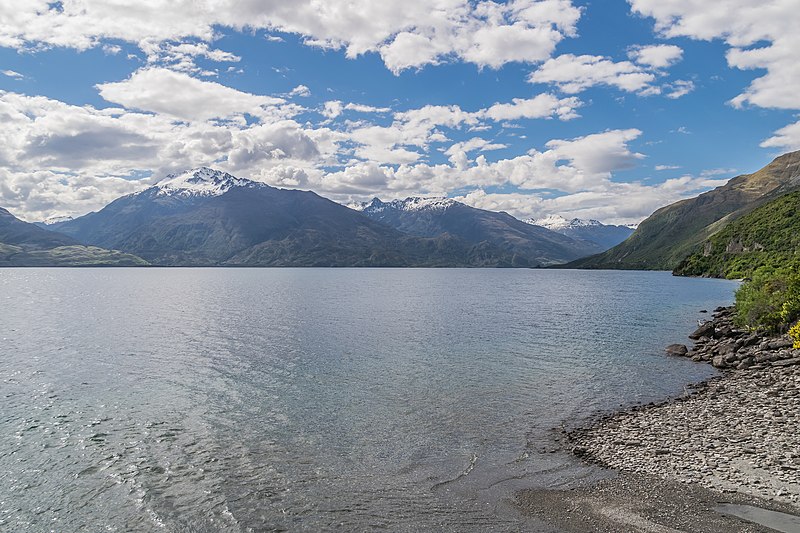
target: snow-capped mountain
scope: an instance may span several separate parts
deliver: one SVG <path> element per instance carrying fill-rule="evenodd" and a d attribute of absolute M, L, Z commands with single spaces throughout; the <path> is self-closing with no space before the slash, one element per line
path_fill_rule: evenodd
<path fill-rule="evenodd" d="M 352 204 L 348 206 L 355 210 L 367 213 L 378 213 L 387 210 L 411 212 L 426 210 L 433 210 L 442 211 L 461 203 L 445 197 L 410 197 L 402 200 L 395 200 L 388 202 L 383 202 L 379 199 L 374 197 L 372 201 L 362 203 Z"/>
<path fill-rule="evenodd" d="M 571 219 L 571 220 L 559 215 L 551 215 L 540 219 L 529 219 L 524 221 L 527 223 L 547 228 L 556 231 L 569 228 L 590 227 L 599 227 L 605 225 L 595 219 L 586 220 L 575 218 Z"/>
<path fill-rule="evenodd" d="M 525 220 L 526 223 L 548 229 L 567 236 L 592 242 L 598 244 L 605 250 L 617 245 L 627 239 L 633 232 L 635 227 L 616 225 L 606 225 L 594 219 L 586 220 L 576 218 L 568 219 L 559 215 L 550 215 L 540 219 L 531 219 Z"/>
<path fill-rule="evenodd" d="M 161 195 L 194 196 L 220 196 L 235 187 L 255 186 L 260 184 L 251 180 L 239 178 L 224 172 L 206 167 L 198 167 L 179 174 L 169 175 L 154 186 Z"/>
<path fill-rule="evenodd" d="M 446 235 L 455 237 L 474 246 L 485 246 L 508 254 L 521 264 L 536 265 L 547 265 L 567 261 L 569 257 L 585 256 L 605 249 L 591 242 L 571 238 L 543 228 L 527 224 L 507 214 L 481 210 L 449 198 L 437 197 L 411 197 L 403 200 L 384 202 L 377 198 L 369 202 L 351 207 L 373 219 L 410 235 L 429 238 L 436 238 Z"/>
<path fill-rule="evenodd" d="M 42 226 L 48 226 L 59 223 L 69 221 L 73 219 L 73 217 L 66 215 L 55 215 L 57 216 L 52 216 L 36 224 Z"/>
<path fill-rule="evenodd" d="M 455 237 L 442 235 L 436 238 L 422 238 L 406 234 L 311 192 L 276 188 L 207 168 L 199 168 L 168 177 L 150 188 L 119 198 L 99 211 L 67 222 L 55 224 L 53 228 L 83 243 L 135 254 L 156 265 L 341 266 L 533 266 L 538 263 L 519 264 L 508 251 L 487 246 L 477 248 Z"/>

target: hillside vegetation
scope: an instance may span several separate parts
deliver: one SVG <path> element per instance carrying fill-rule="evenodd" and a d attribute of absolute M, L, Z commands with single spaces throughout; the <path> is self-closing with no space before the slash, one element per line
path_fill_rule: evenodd
<path fill-rule="evenodd" d="M 800 192 L 794 192 L 783 196 L 758 208 L 727 225 L 707 240 L 700 249 L 681 262 L 675 269 L 675 275 L 718 277 L 733 279 L 748 277 L 758 268 L 768 266 L 775 268 L 782 267 L 800 260 Z"/>
<path fill-rule="evenodd" d="M 755 173 L 739 176 L 722 186 L 691 199 L 683 200 L 660 209 L 640 224 L 632 236 L 622 243 L 601 254 L 575 261 L 566 266 L 577 268 L 637 269 L 672 270 L 699 248 L 701 244 L 730 223 L 757 208 L 781 196 L 800 189 L 800 150 L 780 156 L 768 165 Z"/>

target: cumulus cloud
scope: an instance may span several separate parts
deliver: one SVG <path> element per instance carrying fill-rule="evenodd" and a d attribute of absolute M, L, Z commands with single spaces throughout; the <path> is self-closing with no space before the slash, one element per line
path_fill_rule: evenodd
<path fill-rule="evenodd" d="M 677 99 L 690 93 L 695 89 L 695 84 L 690 80 L 676 80 L 675 82 L 665 85 L 665 91 L 666 89 L 665 97 L 672 99 Z"/>
<path fill-rule="evenodd" d="M 685 176 L 656 185 L 646 185 L 638 182 L 630 183 L 608 182 L 601 188 L 553 197 L 547 197 L 535 194 L 515 193 L 488 193 L 480 188 L 456 199 L 478 208 L 499 211 L 505 211 L 520 219 L 541 218 L 555 214 L 570 218 L 596 219 L 608 224 L 636 224 L 660 207 L 695 195 L 711 188 L 722 185 L 728 180 L 711 180 L 700 177 Z"/>
<path fill-rule="evenodd" d="M 682 59 L 683 51 L 680 47 L 673 45 L 662 44 L 660 45 L 638 46 L 633 47 L 629 52 L 629 57 L 638 64 L 644 65 L 655 68 L 665 68 L 670 66 Z"/>
<path fill-rule="evenodd" d="M 324 128 L 309 130 L 292 120 L 271 120 L 263 124 L 217 123 L 210 121 L 176 121 L 168 115 L 137 112 L 116 108 L 98 109 L 91 106 L 75 106 L 44 97 L 33 97 L 0 91 L 0 114 L 5 126 L 0 132 L 0 165 L 10 176 L 0 194 L 0 205 L 15 207 L 29 219 L 61 200 L 56 211 L 60 213 L 81 214 L 122 194 L 147 186 L 150 181 L 137 179 L 144 173 L 158 179 L 168 173 L 199 165 L 215 165 L 227 170 L 273 177 L 281 183 L 290 183 L 289 172 L 267 172 L 277 167 L 298 169 L 292 173 L 297 178 L 305 168 L 312 169 L 325 162 L 334 146 L 330 132 Z M 29 182 L 38 176 L 43 182 L 33 188 Z M 68 194 L 64 192 L 65 184 L 78 188 Z M 123 188 L 116 179 L 129 178 Z"/>
<path fill-rule="evenodd" d="M 568 0 L 516 0 L 506 3 L 460 0 L 410 0 L 400 3 L 375 2 L 371 0 L 314 0 L 247 2 L 232 0 L 141 0 L 134 9 L 121 10 L 115 0 L 66 0 L 56 3 L 45 0 L 30 0 L 23 3 L 0 3 L 0 45 L 20 49 L 52 46 L 67 47 L 83 50 L 102 45 L 104 40 L 113 39 L 134 43 L 161 55 L 183 54 L 176 62 L 185 69 L 193 69 L 193 58 L 202 55 L 214 61 L 235 61 L 233 54 L 200 48 L 192 50 L 160 50 L 160 42 L 193 40 L 208 43 L 215 39 L 215 27 L 261 29 L 301 35 L 307 45 L 345 50 L 349 58 L 369 52 L 379 53 L 389 68 L 395 72 L 456 58 L 485 67 L 495 68 L 512 61 L 538 62 L 549 57 L 556 45 L 566 37 L 574 35 L 581 11 Z M 271 34 L 267 40 L 282 39 Z"/>
<path fill-rule="evenodd" d="M 761 143 L 761 147 L 772 148 L 778 148 L 792 151 L 800 149 L 800 121 L 788 125 L 776 131 L 772 136 Z"/>
<path fill-rule="evenodd" d="M 576 111 L 583 104 L 578 98 L 572 97 L 560 99 L 550 94 L 541 94 L 529 99 L 514 98 L 511 103 L 497 103 L 482 112 L 485 117 L 495 121 L 548 118 L 554 115 L 563 120 L 570 120 L 579 117 Z"/>
<path fill-rule="evenodd" d="M 246 114 L 254 116 L 264 116 L 279 105 L 285 103 L 282 99 L 242 92 L 218 83 L 200 80 L 183 73 L 161 68 L 146 68 L 136 71 L 125 81 L 100 84 L 96 87 L 104 99 L 127 108 L 166 114 L 178 119 L 189 120 L 227 119 Z"/>
<path fill-rule="evenodd" d="M 406 164 L 395 167 L 380 166 L 375 163 L 361 163 L 337 173 L 329 174 L 325 177 L 325 188 L 343 200 L 357 200 L 376 194 L 390 194 L 396 197 L 414 194 L 429 194 L 440 195 L 464 188 L 481 189 L 492 187 L 510 186 L 525 191 L 518 194 L 530 199 L 532 191 L 555 190 L 571 195 L 587 191 L 602 191 L 611 186 L 613 172 L 629 168 L 644 156 L 629 149 L 627 144 L 642 134 L 637 130 L 612 130 L 568 140 L 551 140 L 543 151 L 533 150 L 522 156 L 490 162 L 481 154 L 472 161 L 464 161 L 459 155 L 493 146 L 477 139 L 455 144 L 447 151 L 451 158 L 450 164 L 433 165 L 424 163 Z"/>
<path fill-rule="evenodd" d="M 353 103 L 349 103 L 345 105 L 344 109 L 360 113 L 387 113 L 391 111 L 391 109 L 387 107 L 377 107 L 368 105 Z"/>
<path fill-rule="evenodd" d="M 311 91 L 307 86 L 303 85 L 298 85 L 288 93 L 290 97 L 307 97 L 311 96 Z"/>
<path fill-rule="evenodd" d="M 189 73 L 205 75 L 216 75 L 216 72 L 204 70 L 196 65 L 197 58 L 204 58 L 214 62 L 226 62 L 233 63 L 241 61 L 240 57 L 228 52 L 211 48 L 206 42 L 161 42 L 154 40 L 144 40 L 139 42 L 139 46 L 145 53 L 148 64 L 171 68 L 169 69 Z M 108 45 L 104 45 L 104 50 L 109 49 Z M 121 50 L 117 45 L 117 53 Z"/>
<path fill-rule="evenodd" d="M 419 161 L 432 143 L 442 143 L 450 140 L 443 131 L 447 130 L 467 128 L 471 131 L 484 131 L 485 122 L 501 122 L 522 119 L 550 119 L 569 120 L 578 116 L 576 110 L 583 104 L 577 97 L 559 98 L 550 94 L 541 94 L 529 99 L 514 99 L 509 103 L 497 103 L 487 108 L 471 111 L 464 110 L 459 106 L 428 105 L 423 107 L 394 113 L 392 124 L 384 126 L 356 123 L 346 134 L 346 139 L 355 144 L 354 155 L 359 158 L 379 163 L 408 164 Z M 344 106 L 339 102 L 322 112 L 330 118 L 337 116 L 351 105 Z M 466 156 L 447 154 L 463 162 Z"/>
<path fill-rule="evenodd" d="M 656 76 L 641 66 L 628 61 L 615 62 L 608 58 L 600 56 L 565 54 L 548 60 L 530 75 L 529 79 L 530 83 L 540 83 L 555 84 L 564 92 L 570 94 L 578 93 L 588 88 L 599 85 L 611 86 L 627 92 L 639 92 L 652 91 L 656 88 L 651 85 L 655 80 Z"/>
<path fill-rule="evenodd" d="M 767 0 L 760 2 L 745 0 L 732 0 L 722 3 L 691 0 L 630 0 L 633 12 L 655 19 L 657 31 L 666 37 L 686 37 L 703 40 L 723 39 L 729 47 L 727 58 L 728 64 L 733 68 L 765 70 L 765 74 L 756 78 L 743 92 L 731 100 L 731 104 L 739 108 L 749 105 L 765 108 L 800 109 L 800 93 L 796 89 L 800 83 L 800 65 L 795 54 L 800 46 L 800 13 L 795 2 L 788 0 Z M 767 147 L 798 148 L 797 124 L 784 127 L 761 145 Z"/>
<path fill-rule="evenodd" d="M 5 127 L 0 133 L 0 203 L 31 221 L 55 214 L 79 214 L 98 208 L 120 195 L 142 189 L 168 173 L 206 163 L 236 174 L 279 186 L 311 189 L 340 201 L 362 200 L 375 195 L 400 197 L 415 194 L 446 194 L 468 190 L 465 200 L 475 205 L 529 215 L 548 212 L 635 221 L 656 207 L 715 181 L 707 178 L 671 180 L 658 187 L 614 182 L 613 173 L 639 164 L 644 156 L 628 146 L 642 134 L 638 129 L 611 130 L 570 139 L 554 139 L 523 155 L 489 162 L 485 154 L 506 146 L 480 137 L 452 143 L 443 151 L 449 162 L 436 164 L 419 160 L 428 143 L 447 140 L 438 130 L 482 123 L 490 108 L 469 113 L 456 106 L 431 106 L 394 113 L 392 127 L 368 126 L 346 131 L 300 124 L 290 119 L 273 119 L 251 123 L 192 120 L 176 121 L 173 114 L 69 105 L 52 99 L 1 92 L 0 111 Z M 484 193 L 491 188 L 509 188 L 519 191 L 509 196 Z M 348 153 L 342 144 L 356 146 L 347 161 L 339 160 Z"/>

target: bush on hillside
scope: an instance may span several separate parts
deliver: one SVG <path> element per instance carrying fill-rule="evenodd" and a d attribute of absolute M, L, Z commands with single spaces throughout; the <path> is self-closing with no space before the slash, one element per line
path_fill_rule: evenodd
<path fill-rule="evenodd" d="M 736 302 L 737 320 L 740 325 L 773 333 L 785 332 L 789 326 L 800 319 L 800 267 L 796 264 L 777 268 L 773 267 L 763 267 L 756 270 L 751 279 L 745 282 L 736 293 Z"/>

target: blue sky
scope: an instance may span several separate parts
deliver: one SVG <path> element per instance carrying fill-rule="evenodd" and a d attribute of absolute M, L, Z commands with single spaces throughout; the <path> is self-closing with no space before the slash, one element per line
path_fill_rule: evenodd
<path fill-rule="evenodd" d="M 401 7 L 366 1 L 287 2 L 147 0 L 123 11 L 111 0 L 36 2 L 0 7 L 0 110 L 6 125 L 0 139 L 0 205 L 29 220 L 96 210 L 114 198 L 146 187 L 170 173 L 203 164 L 282 187 L 309 189 L 343 203 L 379 197 L 385 200 L 414 195 L 446 195 L 486 209 L 505 210 L 521 218 L 558 214 L 621 223 L 638 222 L 660 206 L 720 185 L 733 175 L 757 170 L 775 156 L 800 147 L 800 69 L 796 64 L 798 15 L 790 0 L 732 1 L 723 6 L 692 0 L 516 1 L 408 0 Z"/>

